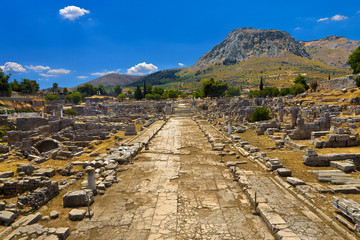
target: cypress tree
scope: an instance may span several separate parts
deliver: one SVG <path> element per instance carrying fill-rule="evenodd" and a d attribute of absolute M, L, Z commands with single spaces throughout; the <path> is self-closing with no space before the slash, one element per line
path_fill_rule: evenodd
<path fill-rule="evenodd" d="M 137 87 L 134 93 L 134 98 L 137 100 L 141 100 L 143 97 L 141 89 L 139 85 L 137 85 Z"/>
<path fill-rule="evenodd" d="M 146 81 L 144 80 L 143 94 L 143 97 L 145 97 L 147 93 L 146 85 Z"/>
<path fill-rule="evenodd" d="M 263 78 L 261 77 L 259 88 L 260 91 L 264 90 L 263 89 Z"/>

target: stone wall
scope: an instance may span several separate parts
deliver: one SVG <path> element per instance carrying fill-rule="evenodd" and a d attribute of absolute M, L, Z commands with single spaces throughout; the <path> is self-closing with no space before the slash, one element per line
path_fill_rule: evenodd
<path fill-rule="evenodd" d="M 353 80 L 357 75 L 348 75 L 347 77 L 329 80 L 324 80 L 318 81 L 317 90 L 317 91 L 328 90 L 340 90 L 344 88 L 355 88 L 356 86 L 355 81 Z"/>

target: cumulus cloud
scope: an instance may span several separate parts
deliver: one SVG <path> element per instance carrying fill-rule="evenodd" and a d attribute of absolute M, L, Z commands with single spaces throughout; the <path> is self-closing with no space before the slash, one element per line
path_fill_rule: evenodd
<path fill-rule="evenodd" d="M 64 8 L 59 10 L 59 14 L 65 18 L 70 20 L 72 21 L 86 14 L 88 14 L 91 12 L 88 10 L 86 10 L 82 8 L 80 8 L 76 6 L 68 6 Z"/>
<path fill-rule="evenodd" d="M 178 63 L 179 66 L 182 67 L 185 65 L 182 63 Z"/>
<path fill-rule="evenodd" d="M 51 69 L 50 67 L 46 66 L 36 65 L 38 66 L 29 65 L 31 66 L 27 66 L 25 67 L 31 70 L 38 72 L 49 70 Z"/>
<path fill-rule="evenodd" d="M 87 79 L 89 77 L 85 76 L 77 76 L 78 79 Z"/>
<path fill-rule="evenodd" d="M 0 67 L 4 72 L 13 73 L 22 73 L 26 72 L 26 69 L 21 65 L 17 63 L 13 62 L 7 62 L 3 65 L 5 66 L 0 66 Z"/>
<path fill-rule="evenodd" d="M 114 71 L 109 71 L 105 69 L 103 72 L 95 72 L 90 74 L 93 76 L 102 76 L 115 73 L 119 73 L 121 69 L 118 69 Z"/>
<path fill-rule="evenodd" d="M 54 75 L 68 74 L 72 71 L 65 69 L 52 69 L 48 71 L 47 74 Z"/>
<path fill-rule="evenodd" d="M 38 75 L 45 77 L 58 77 L 55 75 L 47 74 L 43 73 L 41 73 Z"/>
<path fill-rule="evenodd" d="M 338 14 L 336 15 L 335 15 L 332 17 L 331 18 L 332 21 L 342 21 L 347 19 L 349 18 L 343 15 Z"/>
<path fill-rule="evenodd" d="M 152 64 L 153 63 L 148 64 L 145 62 L 141 63 L 140 63 L 132 67 L 127 70 L 127 74 L 134 75 L 142 75 L 149 74 L 158 70 L 158 67 Z"/>
<path fill-rule="evenodd" d="M 321 18 L 316 21 L 319 22 L 330 20 L 329 19 L 328 17 L 327 17 L 323 18 Z"/>

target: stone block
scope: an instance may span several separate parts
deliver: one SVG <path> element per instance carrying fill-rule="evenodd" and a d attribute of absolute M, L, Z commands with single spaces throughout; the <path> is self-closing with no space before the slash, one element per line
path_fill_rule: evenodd
<path fill-rule="evenodd" d="M 70 191 L 66 193 L 63 197 L 63 206 L 66 207 L 75 207 L 88 206 L 88 204 L 91 204 L 94 200 L 93 191 L 88 189 L 84 190 L 80 190 Z"/>
<path fill-rule="evenodd" d="M 59 217 L 59 213 L 55 210 L 54 210 L 50 212 L 50 217 L 51 219 L 55 219 Z"/>
<path fill-rule="evenodd" d="M 307 184 L 303 181 L 297 178 L 293 177 L 288 177 L 286 178 L 286 182 L 287 182 L 294 186 L 302 185 L 306 185 Z"/>
<path fill-rule="evenodd" d="M 70 231 L 69 228 L 57 228 L 55 232 L 55 233 L 59 239 L 64 240 L 70 235 Z"/>
<path fill-rule="evenodd" d="M 74 209 L 72 209 L 69 213 L 69 219 L 72 221 L 80 221 L 84 219 L 86 212 L 86 210 Z"/>
<path fill-rule="evenodd" d="M 293 172 L 289 169 L 285 168 L 280 168 L 276 170 L 279 175 L 279 176 L 284 177 L 291 177 L 292 173 Z"/>
<path fill-rule="evenodd" d="M 16 214 L 10 211 L 0 211 L 0 224 L 5 226 L 9 226 L 15 219 L 16 218 Z"/>
<path fill-rule="evenodd" d="M 0 172 L 0 178 L 9 178 L 14 176 L 14 172 L 10 171 L 6 171 L 8 172 Z"/>

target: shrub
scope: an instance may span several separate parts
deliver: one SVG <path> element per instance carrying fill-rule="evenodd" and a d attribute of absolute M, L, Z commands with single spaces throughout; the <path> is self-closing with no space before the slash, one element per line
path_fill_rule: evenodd
<path fill-rule="evenodd" d="M 359 76 L 354 79 L 357 87 L 360 88 L 360 76 Z"/>
<path fill-rule="evenodd" d="M 60 100 L 60 96 L 53 94 L 49 94 L 49 93 L 45 95 L 45 100 L 48 101 L 55 101 Z"/>
<path fill-rule="evenodd" d="M 270 119 L 270 110 L 264 107 L 257 107 L 252 114 L 252 116 L 250 120 L 252 122 L 268 120 Z"/>
<path fill-rule="evenodd" d="M 290 88 L 282 88 L 280 91 L 280 96 L 283 96 L 290 95 L 291 91 L 290 92 Z"/>
<path fill-rule="evenodd" d="M 75 105 L 81 102 L 81 94 L 78 92 L 74 92 L 72 93 L 71 93 L 65 97 L 65 99 L 75 104 Z"/>
<path fill-rule="evenodd" d="M 118 101 L 123 101 L 126 97 L 127 96 L 123 93 L 120 93 L 120 95 L 119 93 L 117 97 Z"/>
<path fill-rule="evenodd" d="M 66 109 L 64 112 L 64 114 L 72 116 L 74 116 L 78 115 L 78 112 L 76 110 L 72 109 Z"/>
<path fill-rule="evenodd" d="M 305 92 L 306 91 L 305 87 L 301 84 L 297 84 L 293 85 L 290 89 L 291 94 L 293 95 L 297 95 Z"/>

